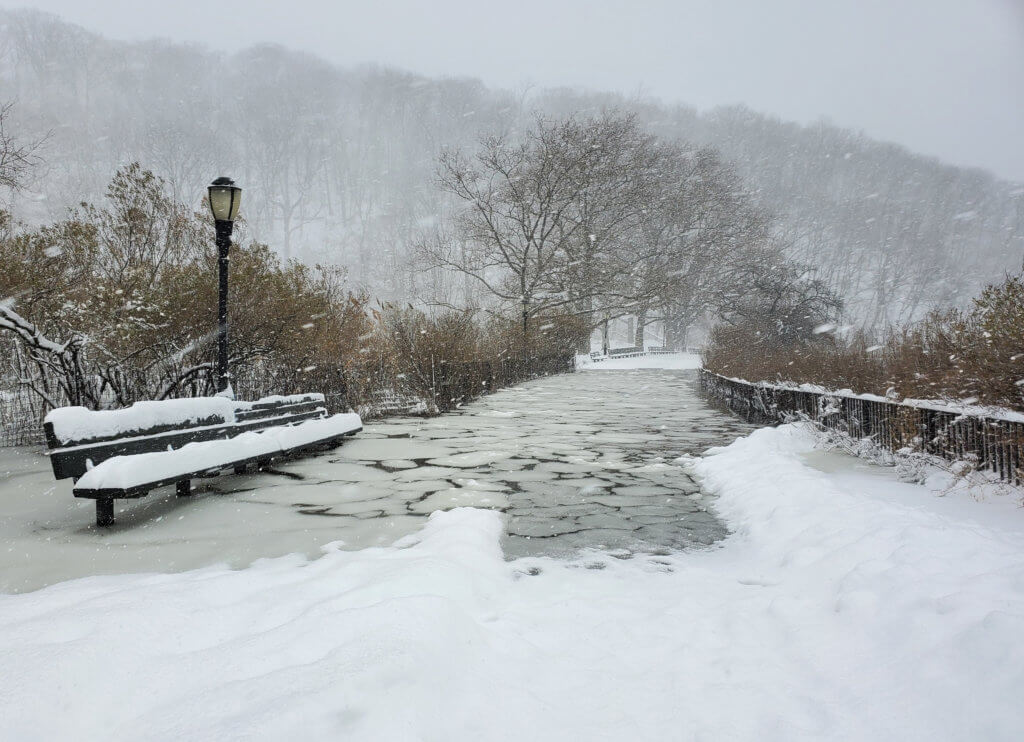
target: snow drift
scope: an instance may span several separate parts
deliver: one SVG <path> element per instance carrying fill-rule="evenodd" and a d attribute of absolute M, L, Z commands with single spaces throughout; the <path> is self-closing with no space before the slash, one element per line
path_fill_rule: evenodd
<path fill-rule="evenodd" d="M 937 501 L 883 476 L 844 479 L 806 465 L 814 443 L 797 427 L 762 430 L 693 464 L 735 533 L 715 549 L 623 561 L 597 551 L 574 563 L 535 558 L 505 562 L 499 546 L 501 515 L 467 508 L 433 514 L 424 530 L 389 547 L 346 552 L 327 547 L 325 557 L 311 562 L 295 557 L 261 561 L 242 571 L 213 568 L 178 574 L 85 578 L 24 595 L 0 597 L 0 694 L 5 700 L 0 732 L 3 739 L 128 739 L 567 740 L 750 739 L 1017 740 L 1024 732 L 1019 696 L 1024 687 L 1024 539 L 1017 510 L 990 503 Z"/>

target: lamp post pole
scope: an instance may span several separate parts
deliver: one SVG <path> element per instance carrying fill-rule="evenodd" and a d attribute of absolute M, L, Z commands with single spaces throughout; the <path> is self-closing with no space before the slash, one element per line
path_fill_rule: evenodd
<path fill-rule="evenodd" d="M 215 224 L 216 228 L 216 243 L 218 250 L 218 274 L 219 282 L 218 305 L 217 361 L 216 382 L 218 393 L 226 392 L 230 384 L 228 362 L 228 283 L 229 253 L 233 223 L 229 221 L 217 220 Z"/>
<path fill-rule="evenodd" d="M 228 336 L 228 284 L 229 254 L 233 224 L 239 209 L 242 189 L 235 185 L 233 180 L 222 176 L 214 180 L 208 188 L 209 202 L 215 220 L 216 244 L 218 251 L 218 276 L 219 282 L 218 305 L 217 352 L 216 385 L 218 394 L 233 397 L 233 390 L 230 383 Z"/>

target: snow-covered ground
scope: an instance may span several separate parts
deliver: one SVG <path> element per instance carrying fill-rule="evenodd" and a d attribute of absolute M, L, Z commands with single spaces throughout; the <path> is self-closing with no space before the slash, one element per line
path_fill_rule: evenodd
<path fill-rule="evenodd" d="M 816 449 L 814 438 L 798 426 L 760 430 L 706 457 L 674 462 L 718 495 L 714 507 L 734 533 L 710 548 L 621 557 L 594 550 L 572 560 L 533 556 L 507 562 L 501 548 L 505 516 L 493 510 L 462 508 L 432 514 L 424 527 L 391 546 L 349 551 L 328 547 L 317 561 L 295 556 L 260 561 L 244 571 L 213 567 L 183 573 L 103 576 L 65 582 L 25 595 L 0 596 L 1 740 L 81 739 L 612 740 L 1017 740 L 1024 737 L 1024 520 L 1016 496 L 973 498 L 956 490 L 943 497 L 854 458 Z"/>

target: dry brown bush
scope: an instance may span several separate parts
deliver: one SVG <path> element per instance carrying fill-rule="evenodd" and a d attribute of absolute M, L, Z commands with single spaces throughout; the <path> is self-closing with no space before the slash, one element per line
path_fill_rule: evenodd
<path fill-rule="evenodd" d="M 798 341 L 782 342 L 750 326 L 720 326 L 713 331 L 704 355 L 705 368 L 724 375 L 751 380 L 793 383 L 812 383 L 831 388 L 907 398 L 967 401 L 1024 411 L 1024 276 L 1016 275 L 987 288 L 974 302 L 970 309 L 935 312 L 911 327 L 890 329 L 878 340 L 859 332 L 845 339 L 827 333 Z"/>
<path fill-rule="evenodd" d="M 519 322 L 499 316 L 480 322 L 469 312 L 448 311 L 430 314 L 410 306 L 380 304 L 370 312 L 371 331 L 363 337 L 352 366 L 346 368 L 350 403 L 356 407 L 372 408 L 377 394 L 387 390 L 409 393 L 426 401 L 430 411 L 449 409 L 479 395 L 538 373 L 546 373 L 559 366 L 555 357 L 568 361 L 575 334 L 581 331 L 582 323 L 576 318 L 558 315 L 533 318 L 526 343 Z"/>
<path fill-rule="evenodd" d="M 0 230 L 0 358 L 7 356 L 0 383 L 40 399 L 44 408 L 75 403 L 97 408 L 126 406 L 138 400 L 213 394 L 214 323 L 217 303 L 216 261 L 210 219 L 174 201 L 159 176 L 132 164 L 116 174 L 103 206 L 81 205 L 64 220 L 40 229 L 16 229 L 3 214 Z M 374 409 L 382 396 L 416 397 L 441 410 L 494 388 L 550 368 L 541 359 L 556 351 L 568 360 L 575 335 L 583 331 L 578 320 L 560 316 L 533 316 L 525 338 L 520 324 L 500 318 L 478 321 L 472 314 L 453 311 L 431 314 L 409 307 L 370 305 L 368 295 L 349 292 L 339 270 L 282 261 L 265 245 L 241 241 L 231 249 L 229 319 L 232 383 L 240 399 L 312 391 L 324 393 L 332 410 L 350 407 Z"/>

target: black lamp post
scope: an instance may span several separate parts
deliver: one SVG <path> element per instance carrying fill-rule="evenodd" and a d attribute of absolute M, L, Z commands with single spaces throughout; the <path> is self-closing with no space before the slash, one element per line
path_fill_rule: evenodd
<path fill-rule="evenodd" d="M 241 188 L 235 185 L 233 180 L 222 176 L 214 180 L 208 188 L 209 201 L 215 221 L 216 233 L 216 243 L 218 250 L 219 291 L 218 312 L 218 354 L 216 384 L 218 393 L 227 392 L 233 394 L 230 389 L 228 362 L 228 265 L 233 223 L 238 213 L 241 197 Z"/>

